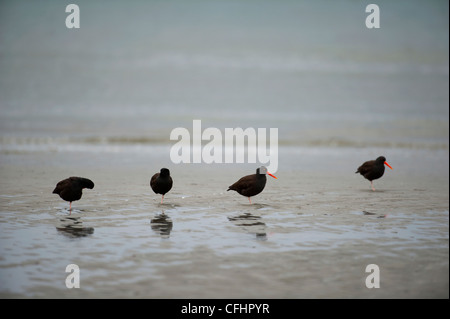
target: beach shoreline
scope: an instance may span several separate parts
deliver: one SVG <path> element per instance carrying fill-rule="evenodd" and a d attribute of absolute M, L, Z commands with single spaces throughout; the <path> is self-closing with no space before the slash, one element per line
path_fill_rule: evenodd
<path fill-rule="evenodd" d="M 380 28 L 369 28 L 365 21 L 372 19 L 366 4 L 356 1 L 192 1 L 140 1 L 133 5 L 123 2 L 76 1 L 80 9 L 80 28 L 68 28 L 69 13 L 59 1 L 3 1 L 1 5 L 0 96 L 0 298 L 449 298 L 449 1 L 379 1 Z M 264 191 L 249 200 L 227 188 L 244 175 L 253 174 L 263 164 L 279 179 L 268 178 Z M 82 198 L 71 205 L 52 192 L 58 182 L 72 175 L 91 179 L 96 187 L 84 190 Z M 370 182 L 354 172 L 363 163 L 383 155 L 391 166 L 370 190 Z M 153 193 L 148 182 L 163 167 L 170 169 L 174 187 L 163 197 Z M 210 159 L 225 162 L 233 147 L 236 153 L 244 148 L 251 153 L 258 145 L 258 158 L 232 159 L 232 163 L 206 164 Z M 79 266 L 80 288 L 70 288 L 70 276 L 67 265 Z M 368 288 L 378 277 L 381 288 Z M 175 164 L 178 154 L 184 163 Z"/>
<path fill-rule="evenodd" d="M 0 295 L 4 298 L 287 298 L 448 298 L 448 176 L 429 176 L 420 172 L 409 174 L 408 165 L 404 172 L 395 157 L 390 162 L 395 168 L 375 183 L 376 192 L 370 191 L 370 183 L 357 174 L 330 173 L 330 167 L 319 170 L 302 165 L 280 166 L 276 179 L 268 180 L 265 190 L 253 198 L 251 206 L 246 198 L 234 192 L 226 192 L 226 188 L 254 165 L 172 165 L 171 170 L 175 186 L 165 197 L 165 204 L 159 205 L 160 195 L 153 194 L 148 183 L 153 172 L 162 160 L 162 155 L 145 156 L 122 154 L 101 154 L 69 152 L 53 153 L 2 154 L 0 197 L 1 239 Z M 68 204 L 51 192 L 54 183 L 73 174 L 92 178 L 96 188 L 84 191 L 82 200 L 73 203 L 73 213 L 68 215 Z M 64 284 L 66 264 L 78 264 L 82 272 L 81 289 L 67 289 Z M 365 266 L 375 264 L 380 267 L 381 286 L 378 290 L 365 287 Z M 315 162 L 318 168 L 326 162 L 319 152 L 311 152 L 300 159 L 291 156 L 288 162 Z M 356 155 L 344 149 L 333 163 L 344 163 L 346 158 Z M 170 223 L 169 233 L 160 230 L 167 225 L 152 224 L 152 220 L 161 222 L 161 216 Z"/>

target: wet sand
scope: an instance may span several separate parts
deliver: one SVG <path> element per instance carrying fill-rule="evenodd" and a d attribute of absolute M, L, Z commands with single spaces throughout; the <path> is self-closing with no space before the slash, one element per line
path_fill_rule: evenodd
<path fill-rule="evenodd" d="M 362 158 L 370 160 L 371 152 L 363 149 L 343 149 L 338 152 L 318 149 L 280 152 L 280 165 L 276 180 L 269 177 L 265 190 L 248 204 L 248 199 L 225 189 L 241 176 L 254 171 L 254 165 L 174 165 L 165 161 L 165 155 L 85 152 L 22 152 L 1 154 L 0 215 L 0 297 L 5 298 L 449 298 L 449 226 L 448 167 L 448 151 L 392 150 L 387 158 L 394 170 L 386 170 L 385 176 L 375 182 L 376 193 L 370 190 L 370 183 L 354 173 Z M 90 177 L 95 183 L 94 190 L 84 190 L 82 200 L 73 203 L 73 212 L 69 215 L 68 204 L 51 192 L 58 181 L 71 175 Z M 149 186 L 149 178 L 163 166 L 170 167 L 175 185 L 165 197 L 164 205 L 159 204 L 160 196 L 153 193 Z M 65 287 L 66 265 L 75 263 L 80 267 L 80 289 L 69 289 Z M 377 264 L 380 269 L 380 288 L 368 289 L 365 284 L 367 264 Z M 419 167 L 411 161 L 418 156 L 422 159 Z"/>

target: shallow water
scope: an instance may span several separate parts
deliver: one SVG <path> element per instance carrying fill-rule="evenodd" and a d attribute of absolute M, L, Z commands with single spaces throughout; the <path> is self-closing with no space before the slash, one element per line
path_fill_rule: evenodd
<path fill-rule="evenodd" d="M 51 193 L 51 181 L 62 175 L 67 168 L 55 167 L 52 162 L 68 157 L 66 152 L 56 153 L 33 153 L 43 165 L 37 170 L 23 166 L 20 159 L 30 158 L 27 154 L 5 155 L 1 157 L 16 157 L 15 164 L 8 164 L 3 176 L 23 174 L 22 185 L 35 184 L 27 194 L 16 193 L 22 186 L 8 179 L 1 187 L 1 248 L 0 275 L 2 296 L 41 297 L 146 297 L 150 298 L 179 297 L 218 298 L 249 297 L 295 298 L 302 297 L 444 297 L 448 281 L 434 281 L 429 272 L 422 273 L 428 283 L 407 281 L 401 272 L 432 267 L 434 275 L 448 276 L 448 187 L 446 178 L 415 176 L 397 165 L 375 184 L 379 190 L 372 192 L 367 181 L 351 171 L 347 174 L 297 169 L 277 173 L 278 180 L 270 179 L 263 193 L 253 198 L 251 206 L 246 198 L 232 192 L 226 192 L 226 186 L 239 177 L 237 171 L 245 171 L 246 167 L 226 165 L 219 169 L 206 165 L 175 166 L 173 170 L 174 188 L 166 196 L 161 206 L 159 196 L 152 193 L 148 184 L 146 162 L 155 158 L 134 154 L 134 166 L 127 170 L 117 164 L 126 153 L 115 154 L 116 162 L 101 170 L 83 168 L 96 183 L 95 189 L 84 191 L 82 200 L 73 203 L 73 212 L 68 212 L 68 204 Z M 376 262 L 391 277 L 380 295 L 369 293 L 363 282 L 365 265 Z M 81 287 L 78 292 L 65 288 L 65 266 L 73 263 L 80 267 Z M 313 162 L 320 167 L 323 156 L 303 153 L 304 162 Z M 334 162 L 342 163 L 355 154 L 348 151 L 335 155 Z M 70 167 L 74 170 L 79 153 L 72 153 Z M 231 271 L 238 282 L 226 283 Z M 270 276 L 263 281 L 250 280 L 249 277 Z M 211 292 L 208 287 L 219 284 L 222 289 Z M 292 281 L 279 285 L 285 276 L 291 277 Z M 205 176 L 210 176 L 207 185 L 199 181 Z M 295 289 L 305 279 L 312 282 Z M 90 163 L 94 167 L 102 162 L 98 159 Z M 434 292 L 429 296 L 429 284 Z M 264 291 L 268 284 L 274 288 Z M 183 283 L 191 283 L 189 290 Z M 347 288 L 348 281 L 355 285 Z"/>

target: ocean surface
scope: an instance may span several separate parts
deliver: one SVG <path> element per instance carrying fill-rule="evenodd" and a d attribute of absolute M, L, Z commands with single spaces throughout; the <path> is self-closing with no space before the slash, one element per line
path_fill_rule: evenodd
<path fill-rule="evenodd" d="M 2 151 L 18 148 L 45 149 L 54 147 L 99 145 L 168 143 L 171 130 L 177 127 L 192 129 L 192 119 L 201 119 L 203 127 L 279 128 L 279 144 L 314 146 L 399 147 L 412 148 L 448 149 L 448 76 L 448 3 L 444 1 L 380 1 L 380 29 L 367 29 L 365 4 L 352 1 L 149 1 L 80 1 L 80 29 L 67 29 L 65 5 L 58 1 L 6 1 L 1 3 L 0 48 L 0 139 Z"/>
<path fill-rule="evenodd" d="M 67 29 L 64 1 L 2 1 L 0 5 L 0 296 L 6 297 L 61 297 L 52 265 L 62 268 L 68 261 L 53 262 L 72 244 L 76 253 L 86 255 L 84 269 L 93 269 L 88 278 L 99 285 L 86 289 L 88 297 L 272 297 L 277 298 L 330 297 L 368 297 L 353 286 L 342 285 L 343 277 L 332 277 L 329 286 L 310 284 L 311 295 L 289 287 L 289 278 L 274 276 L 273 291 L 257 294 L 258 289 L 236 293 L 237 285 L 211 295 L 200 293 L 208 284 L 200 280 L 196 268 L 182 268 L 195 258 L 206 263 L 200 269 L 211 276 L 211 283 L 225 283 L 231 269 L 259 268 L 262 256 L 299 250 L 312 254 L 330 247 L 341 248 L 360 238 L 369 246 L 397 235 L 399 245 L 383 255 L 383 259 L 405 248 L 405 260 L 394 266 L 400 274 L 405 261 L 413 255 L 420 261 L 436 260 L 437 273 L 448 273 L 436 297 L 448 297 L 449 58 L 449 1 L 376 1 L 380 9 L 380 29 L 366 28 L 366 3 L 357 1 L 75 1 L 80 9 L 80 29 Z M 202 128 L 255 128 L 278 128 L 278 181 L 270 178 L 258 206 L 244 207 L 247 199 L 223 190 L 242 175 L 253 173 L 259 164 L 174 164 L 170 157 L 172 129 L 182 127 L 193 133 L 193 120 L 201 120 Z M 95 190 L 87 190 L 69 217 L 66 203 L 50 193 L 56 182 L 71 175 L 97 176 Z M 384 154 L 392 167 L 379 182 L 382 189 L 367 207 L 359 203 L 369 190 L 369 183 L 353 173 L 361 163 Z M 182 185 L 167 195 L 167 206 L 159 206 L 159 197 L 148 188 L 148 179 L 162 167 L 169 167 Z M 161 283 L 162 295 L 147 292 L 140 284 L 139 275 L 148 270 L 152 279 L 168 278 L 174 290 Z M 389 297 L 424 297 L 417 292 L 434 290 L 426 285 L 390 291 Z M 156 251 L 161 262 L 173 268 L 173 273 L 165 273 L 161 264 L 146 265 L 144 261 Z M 316 279 L 315 268 L 329 274 L 329 269 L 310 265 L 301 278 L 310 283 Z M 380 201 L 396 220 L 378 230 L 386 212 L 375 208 Z M 296 261 L 289 256 L 282 271 L 293 276 Z M 111 275 L 123 274 L 115 285 L 102 276 L 99 266 Z M 435 257 L 414 252 L 414 244 L 423 252 L 434 248 L 440 251 Z M 344 259 L 324 253 L 324 258 L 345 267 Z M 361 218 L 371 218 L 369 229 L 359 227 Z M 81 232 L 64 230 L 82 225 L 82 218 L 87 225 Z M 221 267 L 205 261 L 220 255 Z M 260 256 L 250 260 L 242 256 L 256 251 Z M 119 292 L 120 284 L 137 294 Z M 92 251 L 81 242 L 92 239 Z M 339 211 L 346 216 L 327 221 Z M 192 283 L 192 291 L 178 283 Z M 186 279 L 172 274 L 185 271 Z M 125 183 L 120 193 L 113 187 Z M 63 297 L 81 297 L 67 293 L 64 289 Z M 358 199 L 350 196 L 357 187 Z M 248 281 L 242 279 L 251 290 L 253 281 Z M 371 258 L 384 247 L 376 247 Z"/>

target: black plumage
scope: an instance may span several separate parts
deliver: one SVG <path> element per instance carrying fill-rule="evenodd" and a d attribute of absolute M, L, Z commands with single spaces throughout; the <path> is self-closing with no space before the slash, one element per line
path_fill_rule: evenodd
<path fill-rule="evenodd" d="M 71 207 L 72 201 L 76 201 L 81 199 L 82 195 L 82 189 L 86 188 L 90 189 L 94 189 L 94 183 L 89 179 L 81 177 L 70 177 L 57 183 L 55 188 L 52 193 L 57 194 L 64 200 L 70 202 L 70 211 Z"/>
<path fill-rule="evenodd" d="M 250 204 L 251 202 L 250 197 L 254 196 L 262 192 L 265 187 L 267 179 L 266 177 L 266 173 L 275 178 L 277 178 L 268 172 L 266 166 L 262 166 L 256 170 L 256 174 L 248 175 L 241 178 L 227 189 L 226 191 L 233 190 L 244 196 L 248 197 Z"/>
<path fill-rule="evenodd" d="M 361 166 L 360 165 L 355 173 L 360 173 L 365 178 L 371 182 L 371 186 L 373 191 L 375 191 L 375 189 L 373 185 L 373 180 L 381 178 L 384 174 L 385 170 L 385 165 L 392 169 L 392 167 L 386 162 L 386 158 L 383 156 L 379 156 L 376 160 L 372 160 L 364 162 Z"/>
<path fill-rule="evenodd" d="M 161 204 L 163 203 L 164 195 L 170 191 L 172 187 L 173 183 L 172 176 L 171 178 L 169 169 L 165 168 L 161 168 L 160 173 L 157 173 L 153 175 L 150 181 L 150 185 L 153 191 L 157 194 L 161 194 L 162 196 L 161 200 Z"/>

